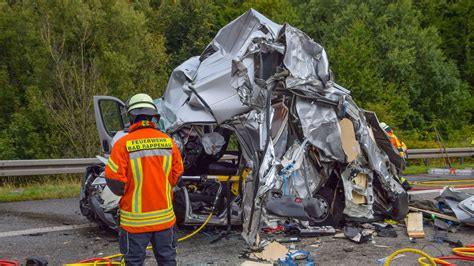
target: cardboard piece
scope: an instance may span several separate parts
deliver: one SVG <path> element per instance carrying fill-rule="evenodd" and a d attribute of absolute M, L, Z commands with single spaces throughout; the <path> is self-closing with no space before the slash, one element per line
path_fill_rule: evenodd
<path fill-rule="evenodd" d="M 363 188 L 367 188 L 368 181 L 367 176 L 366 174 L 359 173 L 352 181 L 357 185 Z M 366 196 L 363 195 L 358 193 L 357 191 L 353 190 L 352 193 L 352 201 L 357 204 L 365 204 L 367 203 L 367 199 Z"/>
<path fill-rule="evenodd" d="M 288 252 L 288 248 L 285 246 L 275 241 L 264 247 L 262 252 L 257 253 L 253 253 L 253 254 L 256 258 L 261 259 L 272 262 L 277 262 L 279 258 L 280 259 L 284 260 Z"/>
<path fill-rule="evenodd" d="M 359 144 L 356 139 L 355 134 L 354 127 L 352 121 L 346 118 L 345 118 L 340 121 L 341 133 L 341 139 L 344 152 L 345 153 L 347 157 L 347 161 L 350 162 L 354 161 L 360 154 L 361 153 L 361 149 Z"/>
<path fill-rule="evenodd" d="M 417 212 L 415 213 L 410 213 L 407 215 L 406 222 L 408 236 L 412 238 L 424 238 L 425 234 L 423 228 L 423 216 L 421 212 Z"/>

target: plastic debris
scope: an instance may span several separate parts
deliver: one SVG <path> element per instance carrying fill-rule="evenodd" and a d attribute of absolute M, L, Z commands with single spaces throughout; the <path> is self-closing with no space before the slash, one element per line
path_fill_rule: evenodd
<path fill-rule="evenodd" d="M 315 261 L 310 257 L 310 253 L 308 251 L 300 250 L 295 250 L 297 251 L 292 251 L 288 253 L 284 260 L 280 259 L 278 261 L 278 265 L 287 266 L 299 266 L 297 265 L 311 266 L 315 265 Z M 299 263 L 294 260 L 306 260 L 306 263 L 301 262 Z"/>
<path fill-rule="evenodd" d="M 344 229 L 344 234 L 346 238 L 352 241 L 360 244 L 362 243 L 366 243 L 371 240 L 372 240 L 372 235 L 373 231 L 368 229 L 363 229 L 363 230 L 359 228 L 351 226 L 345 226 Z"/>
<path fill-rule="evenodd" d="M 395 229 L 392 225 L 388 224 L 386 224 L 374 223 L 375 227 L 375 231 L 377 232 L 377 236 L 382 237 L 390 237 L 394 238 L 398 235 Z"/>
<path fill-rule="evenodd" d="M 381 264 L 385 263 L 385 262 L 389 256 L 388 256 L 386 257 L 385 257 L 381 259 L 376 260 L 376 263 Z M 392 261 L 399 258 L 404 257 L 406 256 L 404 254 L 400 254 L 396 256 L 392 259 Z"/>

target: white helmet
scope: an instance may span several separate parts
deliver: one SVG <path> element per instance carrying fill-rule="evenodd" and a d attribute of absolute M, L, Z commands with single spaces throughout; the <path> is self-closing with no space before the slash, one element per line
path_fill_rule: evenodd
<path fill-rule="evenodd" d="M 127 104 L 127 113 L 134 116 L 140 115 L 144 115 L 153 116 L 159 115 L 158 112 L 156 105 L 153 102 L 152 98 L 148 95 L 143 93 L 140 93 L 135 95 L 130 98 Z"/>
<path fill-rule="evenodd" d="M 387 132 L 391 131 L 392 130 L 390 126 L 383 122 L 381 122 L 380 125 L 381 128 Z"/>

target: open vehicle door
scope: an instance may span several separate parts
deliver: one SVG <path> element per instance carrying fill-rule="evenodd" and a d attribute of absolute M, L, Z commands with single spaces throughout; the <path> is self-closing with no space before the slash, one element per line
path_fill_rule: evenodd
<path fill-rule="evenodd" d="M 104 153 L 109 154 L 112 148 L 112 140 L 116 133 L 127 128 L 130 123 L 128 118 L 126 114 L 126 110 L 125 103 L 121 100 L 115 97 L 109 96 L 93 96 L 95 118 L 102 149 Z"/>

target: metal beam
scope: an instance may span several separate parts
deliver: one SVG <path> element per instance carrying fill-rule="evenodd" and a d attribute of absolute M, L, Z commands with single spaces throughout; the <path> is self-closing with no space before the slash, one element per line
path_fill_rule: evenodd
<path fill-rule="evenodd" d="M 44 175 L 61 174 L 80 173 L 84 173 L 87 167 L 93 164 L 101 163 L 98 159 L 94 158 L 79 158 L 75 159 L 56 159 L 34 160 L 8 160 L 0 161 L 0 176 L 23 176 Z"/>
<path fill-rule="evenodd" d="M 443 158 L 447 156 L 450 157 L 470 157 L 474 156 L 474 148 L 468 147 L 466 148 L 446 148 L 446 152 L 442 149 L 409 149 L 407 152 L 408 159 L 417 159 L 438 158 Z"/>

